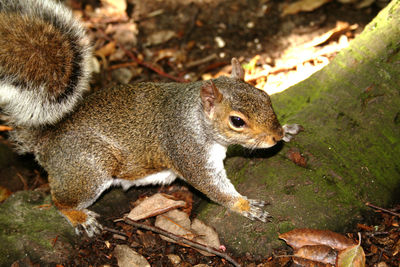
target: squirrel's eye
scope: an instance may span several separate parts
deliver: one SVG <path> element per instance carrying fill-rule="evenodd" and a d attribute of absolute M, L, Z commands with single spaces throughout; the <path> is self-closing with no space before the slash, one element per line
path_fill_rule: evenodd
<path fill-rule="evenodd" d="M 230 121 L 232 125 L 236 128 L 240 128 L 244 127 L 246 123 L 245 122 L 243 119 L 237 116 L 230 116 Z"/>

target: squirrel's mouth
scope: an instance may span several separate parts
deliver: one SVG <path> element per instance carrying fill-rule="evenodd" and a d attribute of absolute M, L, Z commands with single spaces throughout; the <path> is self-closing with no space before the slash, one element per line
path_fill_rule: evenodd
<path fill-rule="evenodd" d="M 280 137 L 278 138 L 273 136 L 267 135 L 269 136 L 263 136 L 261 139 L 260 137 L 258 138 L 247 140 L 248 141 L 244 144 L 242 145 L 244 146 L 251 149 L 264 149 L 269 148 L 277 144 L 282 138 Z"/>

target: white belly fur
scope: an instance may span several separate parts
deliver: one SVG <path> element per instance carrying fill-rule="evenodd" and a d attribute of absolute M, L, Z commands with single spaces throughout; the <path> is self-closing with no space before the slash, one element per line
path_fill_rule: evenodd
<path fill-rule="evenodd" d="M 173 182 L 176 178 L 177 176 L 173 171 L 169 170 L 165 170 L 160 172 L 146 176 L 142 178 L 134 180 L 114 179 L 112 180 L 112 184 L 110 185 L 115 185 L 122 186 L 123 189 L 126 190 L 132 186 L 157 185 L 155 184 L 169 184 Z"/>

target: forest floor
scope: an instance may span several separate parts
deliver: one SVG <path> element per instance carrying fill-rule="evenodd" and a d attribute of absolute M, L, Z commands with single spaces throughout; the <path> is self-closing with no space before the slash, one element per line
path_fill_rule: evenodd
<path fill-rule="evenodd" d="M 95 47 L 94 72 L 92 90 L 118 83 L 130 83 L 144 81 L 176 81 L 181 82 L 212 78 L 221 75 L 230 75 L 230 58 L 237 57 L 245 67 L 247 81 L 270 94 L 279 92 L 304 79 L 330 62 L 340 50 L 347 46 L 377 14 L 385 1 L 371 1 L 370 5 L 360 8 L 361 4 L 368 1 L 358 1 L 354 4 L 343 4 L 338 1 L 313 1 L 321 5 L 306 12 L 310 5 L 301 5 L 301 1 L 262 0 L 258 1 L 234 0 L 200 0 L 130 1 L 66 0 L 68 4 L 87 26 Z M 201 263 L 207 266 L 231 266 L 228 261 L 220 257 L 207 257 L 190 247 L 170 243 L 161 239 L 158 234 L 118 222 L 113 222 L 114 218 L 105 218 L 108 231 L 93 239 L 82 238 L 81 243 L 76 245 L 76 257 L 65 266 L 117 266 L 117 259 L 113 253 L 117 244 L 127 244 L 145 257 L 152 266 L 194 266 Z M 399 266 L 400 232 L 398 215 L 380 211 L 374 218 L 367 218 L 354 228 L 353 233 L 347 233 L 348 237 L 357 240 L 357 232 L 362 232 L 362 243 L 366 256 L 368 266 Z M 0 197 L 21 190 L 32 190 L 39 187 L 48 187 L 45 173 L 33 161 L 31 156 L 18 157 L 14 165 L 0 168 Z M 227 244 L 227 253 L 244 266 L 292 266 L 291 257 L 275 257 L 279 255 L 289 255 L 293 253 L 289 247 L 277 251 L 272 255 L 232 255 Z M 137 190 L 136 196 L 158 192 L 178 192 L 193 200 L 195 208 L 202 197 L 191 195 L 182 183 L 163 188 L 148 188 Z M 1 142 L 9 144 L 3 132 Z"/>

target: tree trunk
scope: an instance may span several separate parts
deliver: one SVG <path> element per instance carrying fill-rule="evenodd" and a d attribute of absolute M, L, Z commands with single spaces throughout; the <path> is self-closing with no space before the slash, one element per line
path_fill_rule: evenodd
<path fill-rule="evenodd" d="M 277 234 L 296 228 L 310 228 L 329 229 L 340 232 L 354 228 L 354 223 L 367 213 L 365 202 L 386 206 L 400 199 L 400 47 L 400 1 L 396 0 L 390 3 L 365 29 L 362 34 L 355 39 L 348 48 L 339 53 L 329 65 L 306 80 L 281 93 L 272 97 L 275 110 L 280 117 L 281 122 L 298 123 L 304 126 L 305 131 L 299 134 L 293 142 L 281 146 L 279 152 L 266 159 L 255 157 L 249 159 L 233 156 L 227 159 L 225 166 L 238 191 L 249 197 L 267 200 L 272 205 L 265 207 L 273 217 L 270 223 L 253 222 L 231 213 L 216 205 L 210 203 L 201 210 L 201 217 L 214 226 L 221 235 L 227 246 L 239 252 L 250 252 L 265 255 L 282 242 L 277 239 Z M 296 155 L 298 151 L 308 161 L 305 167 L 299 166 L 289 159 L 289 154 Z"/>

